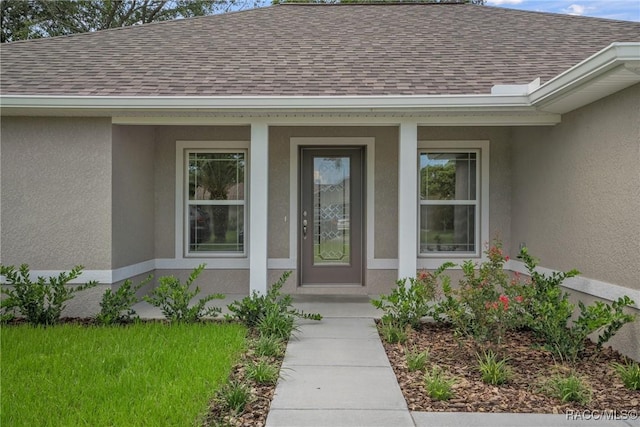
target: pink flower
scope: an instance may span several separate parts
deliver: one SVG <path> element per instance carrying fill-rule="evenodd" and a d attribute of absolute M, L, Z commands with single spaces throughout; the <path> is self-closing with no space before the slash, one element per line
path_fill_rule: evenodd
<path fill-rule="evenodd" d="M 521 303 L 523 302 L 524 298 L 521 296 L 519 295 L 515 297 L 516 302 Z"/>
<path fill-rule="evenodd" d="M 508 297 L 504 295 L 500 295 L 499 300 L 502 304 L 505 311 L 508 309 L 509 305 L 509 299 Z"/>

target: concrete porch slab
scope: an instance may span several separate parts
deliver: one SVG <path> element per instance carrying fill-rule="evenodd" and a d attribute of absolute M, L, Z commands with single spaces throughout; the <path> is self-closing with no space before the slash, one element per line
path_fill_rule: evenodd
<path fill-rule="evenodd" d="M 353 427 L 413 427 L 414 425 L 409 413 L 405 410 L 368 410 L 364 411 L 358 410 L 287 410 L 271 409 L 266 425 L 268 427 L 325 427 L 330 426 Z"/>

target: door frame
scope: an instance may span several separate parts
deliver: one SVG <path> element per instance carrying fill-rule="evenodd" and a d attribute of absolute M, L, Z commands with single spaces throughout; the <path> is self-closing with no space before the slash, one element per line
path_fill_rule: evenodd
<path fill-rule="evenodd" d="M 302 227 L 298 229 L 298 285 L 306 287 L 323 286 L 340 288 L 341 287 L 360 287 L 364 285 L 366 258 L 366 147 L 360 146 L 341 145 L 319 146 L 312 145 L 299 147 L 298 158 L 299 169 L 298 178 L 299 197 L 298 202 L 298 224 L 304 221 L 305 201 L 303 182 L 306 187 L 313 184 L 313 178 L 306 166 L 313 168 L 312 160 L 326 152 L 329 157 L 340 156 L 341 151 L 346 156 L 353 156 L 351 160 L 357 160 L 357 163 L 351 163 L 350 170 L 355 173 L 350 176 L 350 211 L 358 216 L 350 216 L 350 252 L 352 256 L 350 265 L 316 266 L 311 259 L 309 265 L 305 265 L 304 250 L 313 252 L 313 244 L 303 236 Z M 351 275 L 351 280 L 343 282 L 334 279 L 340 275 L 335 269 L 343 269 Z M 315 217 L 313 213 L 307 220 L 311 221 L 311 233 L 309 237 L 313 238 L 315 223 Z M 309 275 L 318 276 L 310 282 L 302 282 L 308 268 Z M 307 202 L 313 204 L 313 196 L 308 194 Z M 314 256 L 310 253 L 306 253 L 307 256 Z M 360 181 L 355 181 L 355 176 Z M 326 270 L 326 274 L 320 273 Z M 314 212 L 313 207 L 310 212 Z"/>
<path fill-rule="evenodd" d="M 363 239 L 363 267 L 362 286 L 366 286 L 366 270 L 371 268 L 378 269 L 385 269 L 392 268 L 397 263 L 387 259 L 373 260 L 374 225 L 374 176 L 375 154 L 375 137 L 289 137 L 290 170 L 289 179 L 289 217 L 284 219 L 289 223 L 289 260 L 279 259 L 273 259 L 270 268 L 287 269 L 299 269 L 299 241 L 301 230 L 299 226 L 299 207 L 301 202 L 299 198 L 300 190 L 299 173 L 300 169 L 299 158 L 300 149 L 304 147 L 318 147 L 337 148 L 342 147 L 363 148 L 364 162 L 364 193 L 363 218 L 364 222 Z M 300 287 L 300 274 L 296 274 L 296 285 Z M 333 285 L 326 285 L 339 290 L 341 287 Z"/>

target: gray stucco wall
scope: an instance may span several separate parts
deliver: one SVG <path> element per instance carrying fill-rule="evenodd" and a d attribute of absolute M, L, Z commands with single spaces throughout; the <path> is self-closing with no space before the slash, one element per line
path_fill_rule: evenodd
<path fill-rule="evenodd" d="M 113 126 L 113 225 L 113 247 L 112 264 L 114 269 L 149 260 L 154 259 L 155 205 L 154 170 L 155 132 L 153 127 L 143 126 Z"/>
<path fill-rule="evenodd" d="M 490 163 L 489 236 L 483 236 L 482 244 L 495 238 L 499 238 L 502 242 L 506 253 L 512 256 L 517 254 L 518 246 L 513 247 L 511 243 L 512 239 L 510 235 L 512 218 L 511 205 L 512 182 L 511 155 L 513 138 L 511 128 L 503 127 L 418 127 L 418 141 L 462 141 L 485 140 L 490 141 Z"/>
<path fill-rule="evenodd" d="M 539 258 L 542 266 L 558 270 L 578 269 L 586 277 L 634 289 L 640 290 L 640 155 L 640 85 L 639 84 L 563 116 L 562 123 L 550 128 L 514 128 L 514 144 L 512 152 L 513 191 L 511 244 L 515 248 L 521 242 L 526 242 L 530 252 Z"/>
<path fill-rule="evenodd" d="M 112 177 L 111 120 L 102 118 L 49 118 L 3 117 L 1 125 L 1 195 L 2 199 L 0 260 L 5 265 L 28 263 L 33 270 L 54 270 L 69 269 L 81 263 L 87 269 L 110 269 L 112 265 L 111 233 L 112 229 L 112 198 L 111 187 Z"/>
<path fill-rule="evenodd" d="M 156 258 L 175 258 L 175 206 L 176 170 L 175 166 L 176 156 L 176 141 L 184 140 L 189 141 L 250 141 L 250 127 L 244 126 L 156 126 L 155 165 L 155 254 Z"/>

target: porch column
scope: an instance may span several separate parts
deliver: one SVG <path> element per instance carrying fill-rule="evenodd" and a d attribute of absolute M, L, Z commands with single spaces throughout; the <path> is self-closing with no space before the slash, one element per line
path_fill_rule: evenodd
<path fill-rule="evenodd" d="M 250 159 L 249 212 L 249 255 L 250 277 L 250 290 L 265 294 L 267 290 L 267 262 L 268 194 L 268 124 L 251 123 Z"/>
<path fill-rule="evenodd" d="M 417 169 L 418 165 L 417 142 L 417 122 L 402 122 L 400 126 L 399 157 L 399 163 L 398 216 L 399 220 L 398 229 L 398 278 L 415 277 L 417 266 L 417 206 L 418 188 Z"/>

